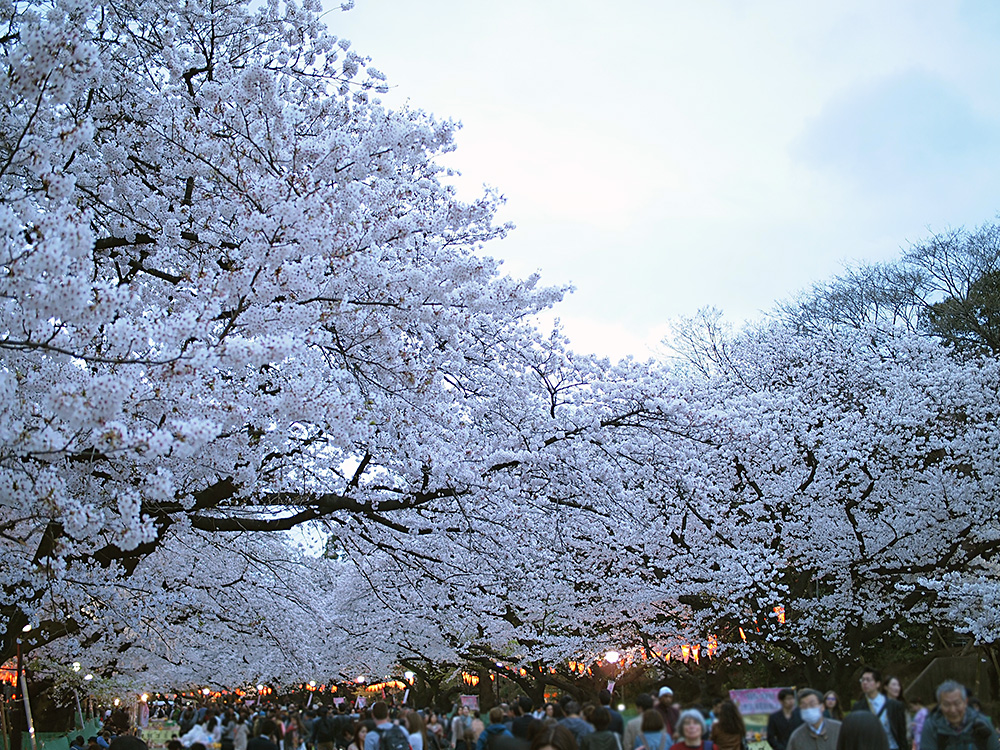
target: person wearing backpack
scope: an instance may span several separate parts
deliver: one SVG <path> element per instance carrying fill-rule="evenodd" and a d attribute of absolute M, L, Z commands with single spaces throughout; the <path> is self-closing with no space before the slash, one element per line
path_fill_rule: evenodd
<path fill-rule="evenodd" d="M 405 730 L 395 724 L 389 717 L 388 705 L 383 701 L 378 701 L 372 705 L 372 716 L 375 722 L 375 728 L 366 735 L 364 750 L 411 750 L 408 736 Z"/>
<path fill-rule="evenodd" d="M 610 728 L 611 722 L 611 715 L 608 709 L 602 706 L 597 708 L 591 713 L 590 721 L 594 727 L 595 731 L 582 737 L 579 746 L 580 750 L 623 750 L 620 736 Z"/>
<path fill-rule="evenodd" d="M 998 750 L 1000 743 L 997 733 L 984 715 L 969 705 L 968 692 L 964 685 L 952 680 L 948 680 L 940 685 L 936 690 L 937 707 L 925 720 L 921 734 L 919 750 Z"/>
<path fill-rule="evenodd" d="M 643 712 L 640 730 L 636 736 L 632 750 L 668 750 L 671 745 L 671 738 L 666 729 L 663 717 L 659 711 L 651 707 Z"/>
<path fill-rule="evenodd" d="M 318 716 L 313 723 L 311 735 L 311 742 L 317 750 L 334 750 L 334 745 L 336 738 L 336 727 L 333 718 L 329 716 L 328 710 L 325 706 L 318 709 Z"/>
<path fill-rule="evenodd" d="M 490 723 L 480 735 L 477 741 L 476 750 L 487 750 L 493 747 L 497 738 L 502 737 L 506 737 L 513 741 L 513 735 L 504 723 L 505 714 L 501 707 L 496 706 L 490 709 L 488 716 Z"/>

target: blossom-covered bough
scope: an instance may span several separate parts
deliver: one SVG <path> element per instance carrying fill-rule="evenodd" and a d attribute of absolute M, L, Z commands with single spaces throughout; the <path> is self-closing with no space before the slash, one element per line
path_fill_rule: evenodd
<path fill-rule="evenodd" d="M 991 356 L 957 357 L 937 340 L 899 328 L 845 327 L 804 335 L 772 323 L 734 336 L 708 335 L 692 379 L 692 403 L 718 415 L 717 432 L 702 432 L 703 447 L 678 468 L 676 503 L 669 526 L 687 528 L 670 568 L 679 583 L 678 592 L 705 624 L 739 645 L 741 627 L 751 649 L 779 649 L 817 678 L 824 673 L 841 680 L 865 657 L 876 659 L 885 646 L 939 642 L 937 629 L 970 633 L 978 644 L 988 644 L 1000 637 L 989 604 L 998 583 L 995 557 L 1000 534 L 996 496 L 1000 366 Z"/>
<path fill-rule="evenodd" d="M 319 4 L 161 1 L 112 2 L 3 2 L 3 101 L 0 151 L 0 298 L 0 493 L 3 554 L 3 658 L 68 635 L 77 648 L 113 635 L 126 640 L 153 614 L 170 610 L 196 577 L 173 579 L 211 535 L 282 531 L 323 519 L 335 525 L 406 532 L 393 514 L 449 508 L 482 480 L 484 461 L 494 449 L 477 422 L 501 411 L 493 394 L 516 399 L 506 373 L 510 356 L 540 345 L 525 319 L 555 301 L 561 292 L 500 276 L 495 262 L 476 253 L 481 244 L 507 231 L 492 222 L 498 196 L 463 204 L 441 180 L 435 156 L 451 149 L 455 126 L 417 111 L 389 112 L 368 97 L 382 86 L 380 75 L 318 21 Z M 246 550 L 236 536 L 229 545 L 231 558 Z M 146 581 L 129 595 L 125 578 Z"/>

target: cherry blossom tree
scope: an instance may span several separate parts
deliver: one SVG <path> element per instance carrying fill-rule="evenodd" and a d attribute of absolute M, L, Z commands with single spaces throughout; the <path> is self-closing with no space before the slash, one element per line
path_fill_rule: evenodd
<path fill-rule="evenodd" d="M 0 444 L 3 658 L 67 635 L 84 642 L 139 626 L 139 618 L 175 603 L 163 589 L 108 607 L 148 560 L 170 567 L 179 544 L 194 550 L 210 535 L 228 535 L 231 555 L 241 553 L 241 533 L 285 531 L 308 521 L 407 532 L 393 515 L 448 509 L 478 484 L 508 424 L 482 428 L 478 421 L 502 414 L 497 394 L 516 400 L 505 371 L 510 354 L 539 347 L 539 337 L 525 321 L 561 293 L 503 277 L 478 248 L 507 230 L 493 223 L 497 195 L 464 204 L 444 182 L 434 157 L 453 148 L 454 125 L 415 110 L 387 111 L 372 98 L 383 77 L 318 21 L 319 4 L 218 2 L 57 2 L 4 3 L 4 98 L 0 168 L 3 259 L 0 265 Z"/>
<path fill-rule="evenodd" d="M 666 450 L 674 491 L 658 510 L 673 538 L 661 554 L 649 557 L 676 582 L 676 596 L 705 627 L 738 644 L 740 627 L 750 648 L 782 650 L 817 675 L 821 667 L 839 675 L 877 647 L 912 635 L 913 628 L 937 626 L 974 633 L 979 642 L 992 642 L 998 635 L 987 605 L 998 586 L 994 557 L 1000 529 L 995 522 L 998 366 L 992 358 L 959 359 L 935 340 L 901 329 L 844 329 L 802 335 L 779 325 L 766 325 L 729 338 L 717 333 L 707 338 L 689 382 L 702 427 L 687 434 L 702 447 L 688 454 Z"/>

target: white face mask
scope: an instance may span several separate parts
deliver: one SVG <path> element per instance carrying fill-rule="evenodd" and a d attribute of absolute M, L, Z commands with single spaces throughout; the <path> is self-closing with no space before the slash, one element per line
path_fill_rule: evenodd
<path fill-rule="evenodd" d="M 823 716 L 823 709 L 820 707 L 812 707 L 808 708 L 800 709 L 800 715 L 805 722 L 811 725 L 815 724 L 821 720 Z"/>

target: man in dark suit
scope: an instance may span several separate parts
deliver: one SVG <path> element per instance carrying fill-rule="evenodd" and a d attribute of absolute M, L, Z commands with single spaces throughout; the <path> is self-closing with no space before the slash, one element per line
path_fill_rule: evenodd
<path fill-rule="evenodd" d="M 795 704 L 795 692 L 789 688 L 782 688 L 778 694 L 778 699 L 781 704 L 781 708 L 769 715 L 766 732 L 766 739 L 772 750 L 784 750 L 793 731 L 803 723 L 799 710 Z"/>
<path fill-rule="evenodd" d="M 247 750 L 279 750 L 279 746 L 271 739 L 276 733 L 276 726 L 273 720 L 267 719 L 262 723 L 259 735 L 249 740 L 247 744 Z"/>
<path fill-rule="evenodd" d="M 905 707 L 902 702 L 890 698 L 881 692 L 882 678 L 880 671 L 866 665 L 862 670 L 860 682 L 863 695 L 852 707 L 852 711 L 869 711 L 878 717 L 886 733 L 890 750 L 908 750 L 907 740 Z"/>

